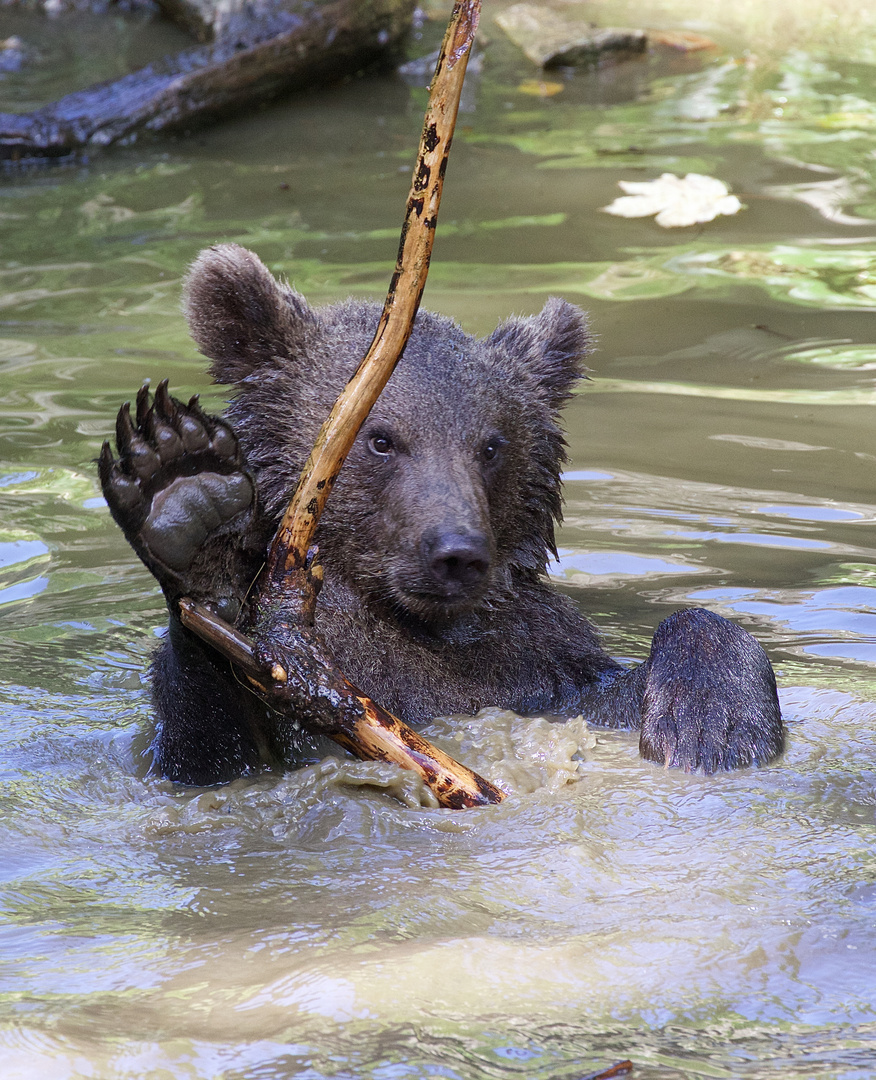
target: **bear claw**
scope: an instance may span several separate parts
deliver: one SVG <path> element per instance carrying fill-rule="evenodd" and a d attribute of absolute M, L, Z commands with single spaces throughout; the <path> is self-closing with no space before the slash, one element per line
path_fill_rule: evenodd
<path fill-rule="evenodd" d="M 110 511 L 134 549 L 167 592 L 191 591 L 187 578 L 212 538 L 252 506 L 255 486 L 244 468 L 237 439 L 227 424 L 204 413 L 195 395 L 187 405 L 169 395 L 166 379 L 160 382 L 151 401 L 147 384 L 137 394 L 133 418 L 130 403 L 125 403 L 119 411 L 116 424 L 117 460 L 108 441 L 103 446 L 97 463 L 101 483 Z"/>

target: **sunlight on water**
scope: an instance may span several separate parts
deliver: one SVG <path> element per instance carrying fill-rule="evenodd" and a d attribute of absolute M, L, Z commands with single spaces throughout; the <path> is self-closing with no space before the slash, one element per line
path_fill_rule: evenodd
<path fill-rule="evenodd" d="M 381 298 L 389 277 L 425 94 L 388 75 L 301 97 L 175 142 L 143 143 L 69 166 L 0 175 L 0 805 L 0 1074 L 25 1080 L 194 1080 L 568 1078 L 632 1057 L 637 1080 L 705 1077 L 864 1080 L 876 1059 L 876 550 L 873 309 L 876 304 L 876 79 L 872 12 L 842 4 L 600 3 L 593 18 L 708 33 L 717 47 L 694 54 L 663 52 L 601 70 L 559 73 L 562 92 L 541 100 L 519 89 L 534 76 L 485 13 L 486 58 L 456 137 L 426 301 L 483 334 L 511 313 L 537 311 L 551 291 L 588 306 L 599 338 L 590 379 L 569 405 L 565 516 L 551 577 L 596 623 L 615 656 L 644 659 L 658 621 L 680 607 L 708 606 L 756 633 L 775 664 L 789 737 L 786 755 L 771 767 L 708 778 L 667 772 L 640 760 L 636 734 L 598 730 L 573 717 L 523 718 L 498 710 L 432 721 L 426 735 L 510 792 L 503 805 L 463 813 L 441 810 L 415 777 L 384 763 L 357 763 L 315 739 L 300 770 L 248 778 L 214 789 L 180 789 L 149 774 L 148 659 L 164 621 L 160 595 L 108 516 L 93 464 L 118 408 L 147 378 L 221 409 L 224 391 L 211 387 L 179 314 L 181 275 L 199 249 L 220 239 L 243 242 L 319 304 L 351 293 Z M 87 18 L 63 42 L 58 19 L 39 32 L 17 11 L 14 33 L 45 33 L 37 68 L 0 86 L 20 109 L 175 46 L 176 36 L 115 15 L 112 42 Z M 627 181 L 669 172 L 699 171 L 723 179 L 746 206 L 738 215 L 685 231 L 599 214 Z"/>

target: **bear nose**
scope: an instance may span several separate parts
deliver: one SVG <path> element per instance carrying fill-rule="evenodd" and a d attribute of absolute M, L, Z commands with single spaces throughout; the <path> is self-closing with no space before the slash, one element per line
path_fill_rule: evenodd
<path fill-rule="evenodd" d="M 482 584 L 489 570 L 491 558 L 488 542 L 484 536 L 447 532 L 423 540 L 424 561 L 433 579 L 444 586 L 469 588 Z"/>

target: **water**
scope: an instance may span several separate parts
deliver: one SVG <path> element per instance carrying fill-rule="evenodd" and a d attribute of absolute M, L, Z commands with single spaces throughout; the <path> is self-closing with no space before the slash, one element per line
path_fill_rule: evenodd
<path fill-rule="evenodd" d="M 876 1075 L 876 503 L 873 480 L 876 96 L 872 14 L 837 5 L 745 5 L 730 16 L 702 2 L 693 11 L 656 5 L 635 21 L 709 32 L 723 48 L 685 57 L 669 54 L 571 78 L 546 100 L 517 90 L 532 74 L 485 19 L 492 43 L 455 142 L 426 302 L 482 334 L 511 312 L 536 312 L 552 290 L 590 308 L 600 341 L 591 382 L 567 411 L 571 455 L 556 577 L 598 624 L 616 656 L 642 658 L 658 619 L 681 606 L 702 603 L 755 631 L 775 662 L 789 733 L 788 752 L 772 767 L 709 779 L 664 772 L 638 760 L 634 735 L 549 727 L 493 712 L 463 726 L 438 719 L 427 734 L 515 791 L 503 806 L 460 813 L 424 808 L 414 780 L 391 769 L 331 759 L 296 772 L 194 793 L 147 776 L 146 662 L 164 618 L 159 595 L 112 523 L 100 498 L 92 462 L 120 404 L 147 377 L 220 407 L 178 314 L 181 273 L 200 247 L 227 238 L 249 245 L 317 303 L 353 293 L 380 298 L 389 278 L 425 94 L 392 77 L 332 88 L 183 139 L 119 149 L 73 166 L 8 175 L 0 181 L 0 655 L 1 673 L 0 1046 L 3 1076 L 34 1078 L 374 1078 L 574 1077 L 629 1056 L 639 1077 L 856 1078 Z M 623 179 L 650 179 L 664 171 L 702 171 L 727 181 L 747 209 L 698 229 L 672 231 L 599 213 Z M 42 51 L 52 64 L 0 82 L 11 106 L 23 108 L 82 81 L 83 59 L 98 35 L 86 25 L 60 49 L 56 22 Z M 131 45 L 141 62 L 172 39 L 119 20 L 102 78 Z M 600 22 L 633 22 L 630 12 L 600 3 Z"/>

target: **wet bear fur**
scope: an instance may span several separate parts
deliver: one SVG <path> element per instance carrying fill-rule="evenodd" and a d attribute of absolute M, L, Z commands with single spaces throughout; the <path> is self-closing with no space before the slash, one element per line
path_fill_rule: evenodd
<path fill-rule="evenodd" d="M 336 483 L 316 536 L 326 578 L 315 623 L 349 681 L 408 723 L 496 704 L 523 713 L 584 714 L 592 723 L 641 729 L 642 755 L 663 764 L 710 771 L 772 760 L 782 748 L 782 727 L 772 670 L 760 646 L 744 630 L 701 609 L 677 613 L 660 626 L 647 662 L 625 669 L 604 652 L 592 627 L 544 578 L 561 510 L 560 472 L 565 456 L 558 414 L 581 376 L 591 341 L 585 314 L 569 303 L 552 298 L 536 317 L 509 319 L 484 340 L 473 339 L 448 318 L 421 310 L 403 358 L 362 429 Z M 207 603 L 231 621 L 241 608 L 316 435 L 331 407 L 367 350 L 379 319 L 379 305 L 352 300 L 316 310 L 270 274 L 255 255 L 233 244 L 204 251 L 191 269 L 184 298 L 189 327 L 216 381 L 235 388 L 223 421 L 157 393 L 152 407 L 142 393 L 136 424 L 120 417 L 118 461 L 103 455 L 100 474 L 112 514 L 164 590 L 172 617 L 151 674 L 159 728 L 154 747 L 156 769 L 169 778 L 198 785 L 224 781 L 263 764 L 295 760 L 295 739 L 287 726 L 234 681 L 226 664 L 179 623 L 174 604 L 184 594 Z"/>

